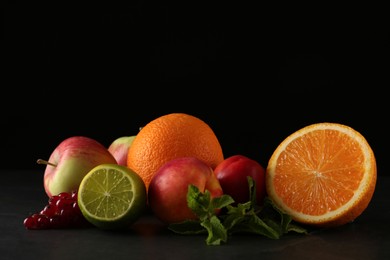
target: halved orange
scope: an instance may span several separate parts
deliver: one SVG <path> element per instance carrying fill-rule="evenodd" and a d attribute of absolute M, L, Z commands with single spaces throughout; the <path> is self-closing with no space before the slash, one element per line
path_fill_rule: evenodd
<path fill-rule="evenodd" d="M 266 183 L 267 193 L 277 206 L 291 216 L 293 220 L 305 224 L 324 227 L 336 227 L 354 221 L 368 206 L 374 193 L 377 177 L 376 159 L 373 151 L 365 137 L 357 131 L 349 126 L 337 123 L 322 122 L 309 125 L 298 130 L 290 135 L 280 143 L 269 159 L 266 171 Z"/>

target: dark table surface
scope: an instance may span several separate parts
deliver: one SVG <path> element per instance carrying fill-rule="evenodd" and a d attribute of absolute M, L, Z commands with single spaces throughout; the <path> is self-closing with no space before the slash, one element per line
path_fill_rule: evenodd
<path fill-rule="evenodd" d="M 96 228 L 58 230 L 26 230 L 23 224 L 24 218 L 30 214 L 39 211 L 48 201 L 42 185 L 42 172 L 26 171 L 9 171 L 1 170 L 0 229 L 0 259 L 117 259 L 244 259 L 256 257 L 258 259 L 380 259 L 390 259 L 390 177 L 378 176 L 377 186 L 372 201 L 366 210 L 352 223 L 337 228 L 325 230 L 318 230 L 307 235 L 293 233 L 289 233 L 277 240 L 255 235 L 238 234 L 231 236 L 226 244 L 215 246 L 209 246 L 205 244 L 205 235 L 196 235 L 187 236 L 175 234 L 165 228 L 150 214 L 145 214 L 131 229 L 121 232 L 113 232 L 103 231 Z"/>

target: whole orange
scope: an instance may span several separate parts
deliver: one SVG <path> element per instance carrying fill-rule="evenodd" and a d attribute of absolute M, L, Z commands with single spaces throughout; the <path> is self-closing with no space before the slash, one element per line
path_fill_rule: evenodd
<path fill-rule="evenodd" d="M 135 171 L 144 180 L 147 190 L 153 176 L 161 166 L 167 162 L 176 158 L 193 156 L 205 162 L 213 169 L 224 160 L 223 150 L 219 141 L 216 135 L 212 129 L 206 122 L 195 116 L 184 113 L 171 113 L 159 117 L 151 121 L 140 129 L 128 151 L 127 166 Z"/>

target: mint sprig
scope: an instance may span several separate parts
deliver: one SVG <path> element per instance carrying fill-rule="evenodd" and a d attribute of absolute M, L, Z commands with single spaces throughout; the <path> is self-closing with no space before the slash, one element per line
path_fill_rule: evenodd
<path fill-rule="evenodd" d="M 200 220 L 190 220 L 179 223 L 174 223 L 169 225 L 168 228 L 176 233 L 185 234 L 196 234 L 207 233 L 206 243 L 209 245 L 218 245 L 223 242 L 227 242 L 228 235 L 227 230 L 223 225 L 217 215 L 220 210 L 225 207 L 234 202 L 231 196 L 223 195 L 219 197 L 211 198 L 210 192 L 207 190 L 202 194 L 197 187 L 193 185 L 189 185 L 187 196 L 187 202 L 188 206 L 197 216 Z"/>
<path fill-rule="evenodd" d="M 289 232 L 293 232 L 307 234 L 307 230 L 292 221 L 291 217 L 283 211 L 277 207 L 269 197 L 265 198 L 261 207 L 256 204 L 256 188 L 255 183 L 251 177 L 248 177 L 249 190 L 250 198 L 248 202 L 234 204 L 233 198 L 229 195 L 225 194 L 219 197 L 212 198 L 208 190 L 203 193 L 194 185 L 189 185 L 187 196 L 187 203 L 189 207 L 197 216 L 199 220 L 188 220 L 178 223 L 172 223 L 167 228 L 176 233 L 185 235 L 198 234 L 208 234 L 205 241 L 207 245 L 219 245 L 223 243 L 227 243 L 228 237 L 234 233 L 251 233 L 261 235 L 271 239 L 278 239 L 285 234 Z"/>

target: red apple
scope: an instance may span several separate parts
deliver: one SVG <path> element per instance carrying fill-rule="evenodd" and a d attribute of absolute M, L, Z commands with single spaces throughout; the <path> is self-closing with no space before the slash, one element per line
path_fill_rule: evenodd
<path fill-rule="evenodd" d="M 91 169 L 100 164 L 107 163 L 113 163 L 117 164 L 116 160 L 106 147 L 97 141 L 88 137 L 80 136 L 73 136 L 64 140 L 55 148 L 50 156 L 48 161 L 39 159 L 37 162 L 40 164 L 45 164 L 46 166 L 44 174 L 44 188 L 46 193 L 49 197 L 64 192 L 71 192 L 77 190 L 83 178 Z"/>
<path fill-rule="evenodd" d="M 125 136 L 119 137 L 112 142 L 109 146 L 108 148 L 109 152 L 113 155 L 119 165 L 127 166 L 127 158 L 128 150 L 132 143 L 135 137 L 135 135 L 133 136 Z"/>
<path fill-rule="evenodd" d="M 162 222 L 167 224 L 180 222 L 192 219 L 198 219 L 192 211 L 187 205 L 187 195 L 189 184 L 195 185 L 203 194 L 207 189 L 209 191 L 212 198 L 221 196 L 223 191 L 214 173 L 212 168 L 202 161 L 194 157 L 183 157 L 174 159 L 164 164 L 153 176 L 150 183 L 148 191 L 148 202 L 151 210 Z"/>
<path fill-rule="evenodd" d="M 265 168 L 261 164 L 254 160 L 242 155 L 234 155 L 227 158 L 218 165 L 214 170 L 215 175 L 219 181 L 224 193 L 229 195 L 235 200 L 235 204 L 240 203 L 244 203 L 249 201 L 249 189 L 247 176 L 251 176 L 256 184 L 256 200 L 257 204 L 262 204 L 263 201 L 266 194 L 265 181 Z"/>

